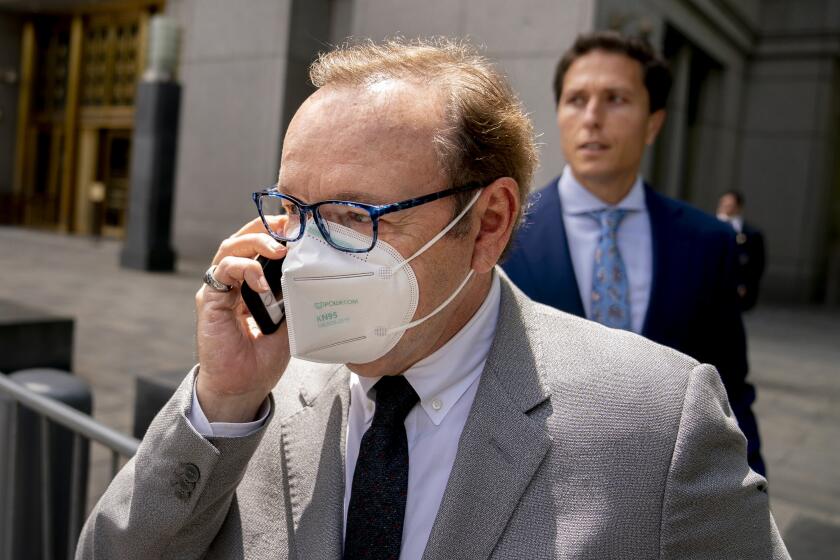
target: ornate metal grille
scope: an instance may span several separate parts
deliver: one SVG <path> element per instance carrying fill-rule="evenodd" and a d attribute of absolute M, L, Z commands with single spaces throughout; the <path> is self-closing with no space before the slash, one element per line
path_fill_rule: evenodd
<path fill-rule="evenodd" d="M 37 69 L 37 73 L 34 106 L 36 113 L 50 113 L 64 110 L 66 100 L 68 72 L 69 50 L 69 29 L 67 25 L 58 24 L 49 27 L 48 33 L 44 33 L 46 40 L 40 47 L 42 51 Z"/>
<path fill-rule="evenodd" d="M 137 17 L 110 16 L 92 18 L 87 22 L 84 40 L 82 68 L 82 91 L 81 102 L 83 106 L 129 106 L 133 104 L 136 84 L 138 78 L 139 22 Z"/>

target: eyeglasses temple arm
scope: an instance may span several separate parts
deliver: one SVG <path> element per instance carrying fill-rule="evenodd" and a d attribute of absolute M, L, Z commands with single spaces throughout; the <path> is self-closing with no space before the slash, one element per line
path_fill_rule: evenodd
<path fill-rule="evenodd" d="M 386 214 L 414 207 L 443 198 L 462 192 L 478 189 L 484 187 L 483 183 L 473 182 L 459 187 L 455 187 L 434 193 L 415 198 L 381 206 L 374 206 L 369 209 L 372 215 L 376 217 Z"/>

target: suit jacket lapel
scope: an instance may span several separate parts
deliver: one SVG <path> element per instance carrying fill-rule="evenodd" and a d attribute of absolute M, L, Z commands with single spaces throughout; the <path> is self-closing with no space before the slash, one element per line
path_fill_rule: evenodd
<path fill-rule="evenodd" d="M 537 369 L 540 347 L 526 335 L 531 303 L 503 277 L 500 316 L 496 336 L 480 381 L 475 400 L 460 440 L 458 453 L 424 555 L 427 560 L 450 559 L 456 549 L 460 558 L 488 558 L 527 486 L 551 445 L 551 438 L 540 424 L 528 416 L 528 412 L 546 400 L 549 394 Z"/>
<path fill-rule="evenodd" d="M 306 558 L 340 558 L 342 554 L 345 442 L 349 403 L 349 370 L 342 366 L 316 395 L 301 389 L 301 398 L 305 406 L 297 413 L 282 422 L 283 454 L 283 468 L 288 481 L 294 529 L 294 545 L 299 554 Z"/>
<path fill-rule="evenodd" d="M 540 191 L 539 195 L 546 198 L 540 204 L 542 210 L 546 215 L 539 216 L 538 223 L 545 230 L 537 236 L 540 241 L 537 246 L 542 254 L 533 264 L 535 278 L 547 278 L 553 280 L 545 285 L 546 292 L 539 301 L 584 318 L 585 314 L 573 265 L 563 218 L 562 205 L 556 180 Z"/>

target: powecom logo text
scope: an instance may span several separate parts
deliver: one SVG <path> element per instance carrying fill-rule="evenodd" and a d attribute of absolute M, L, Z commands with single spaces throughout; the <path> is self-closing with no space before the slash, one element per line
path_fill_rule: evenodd
<path fill-rule="evenodd" d="M 354 298 L 344 298 L 346 299 L 328 300 L 315 302 L 314 305 L 315 309 L 319 310 L 330 307 L 337 307 L 347 305 L 353 305 L 358 304 L 358 300 Z"/>

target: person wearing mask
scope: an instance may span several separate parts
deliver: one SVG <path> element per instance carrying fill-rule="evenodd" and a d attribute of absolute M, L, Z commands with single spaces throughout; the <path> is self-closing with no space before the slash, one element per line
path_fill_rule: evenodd
<path fill-rule="evenodd" d="M 260 216 L 222 243 L 196 297 L 198 363 L 151 425 L 136 454 L 119 473 L 86 521 L 76 558 L 356 559 L 691 558 L 789 558 L 768 507 L 765 479 L 748 468 L 745 447 L 715 368 L 628 332 L 613 330 L 534 303 L 511 283 L 497 264 L 519 222 L 536 160 L 532 127 L 512 90 L 489 62 L 464 43 L 441 40 L 343 46 L 320 56 L 310 70 L 316 90 L 297 111 L 285 136 L 277 185 L 255 194 Z M 239 293 L 245 284 L 262 294 L 269 289 L 257 256 L 283 260 L 285 321 L 274 334 L 264 335 L 249 320 Z"/>

